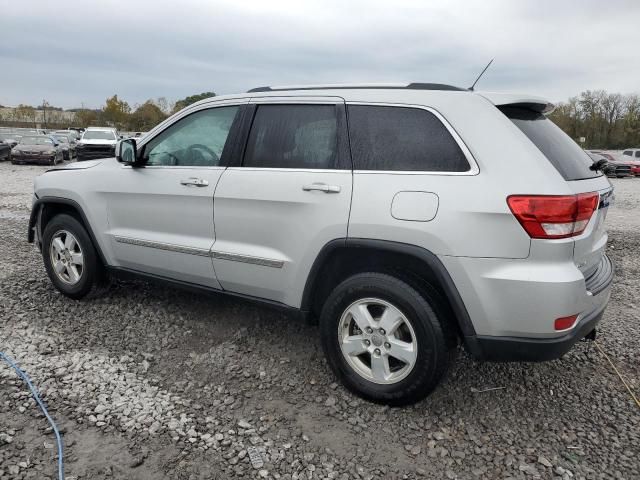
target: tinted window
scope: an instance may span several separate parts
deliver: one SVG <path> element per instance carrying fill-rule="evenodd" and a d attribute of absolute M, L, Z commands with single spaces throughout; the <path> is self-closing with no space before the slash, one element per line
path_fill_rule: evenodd
<path fill-rule="evenodd" d="M 243 165 L 249 167 L 272 168 L 296 168 L 319 169 L 335 168 L 338 150 L 337 133 L 337 114 L 336 107 L 332 105 L 261 105 L 257 109 L 249 136 Z"/>
<path fill-rule="evenodd" d="M 234 120 L 239 110 L 237 106 L 215 108 L 199 111 L 183 118 L 165 130 L 146 145 L 144 155 L 147 161 L 147 165 L 158 166 L 218 166 L 230 131 Z"/>
<path fill-rule="evenodd" d="M 636 151 L 635 153 L 635 157 L 638 158 L 640 158 L 640 151 Z"/>
<path fill-rule="evenodd" d="M 593 162 L 584 150 L 551 121 L 542 114 L 528 109 L 513 107 L 502 107 L 501 110 L 529 139 L 539 149 L 566 180 L 577 180 L 601 176 L 600 172 L 589 169 Z"/>
<path fill-rule="evenodd" d="M 628 156 L 632 156 L 632 152 L 630 151 L 624 151 L 623 154 L 624 155 Z"/>
<path fill-rule="evenodd" d="M 355 169 L 366 170 L 429 171 L 463 172 L 469 170 L 470 166 L 462 151 L 447 129 L 435 115 L 423 109 L 402 107 L 368 106 L 353 105 L 348 107 L 348 119 L 352 156 Z"/>

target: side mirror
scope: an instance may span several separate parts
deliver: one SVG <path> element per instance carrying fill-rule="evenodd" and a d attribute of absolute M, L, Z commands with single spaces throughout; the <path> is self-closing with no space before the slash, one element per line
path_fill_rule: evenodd
<path fill-rule="evenodd" d="M 116 145 L 115 155 L 117 160 L 122 163 L 128 165 L 134 165 L 138 162 L 137 154 L 137 150 L 136 141 L 133 139 L 126 139 L 124 140 L 120 140 Z"/>

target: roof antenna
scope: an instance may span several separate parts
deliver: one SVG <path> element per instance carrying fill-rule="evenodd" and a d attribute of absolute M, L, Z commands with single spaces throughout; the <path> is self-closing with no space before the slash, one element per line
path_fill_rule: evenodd
<path fill-rule="evenodd" d="M 493 63 L 494 59 L 491 59 L 491 60 L 482 71 L 478 77 L 476 79 L 472 85 L 469 89 L 470 91 L 474 91 L 474 87 L 490 66 Z"/>

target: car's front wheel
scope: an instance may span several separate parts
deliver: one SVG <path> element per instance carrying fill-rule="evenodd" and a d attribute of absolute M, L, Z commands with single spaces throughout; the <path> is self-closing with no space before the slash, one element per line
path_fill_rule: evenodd
<path fill-rule="evenodd" d="M 80 299 L 105 284 L 105 273 L 92 242 L 84 226 L 75 218 L 66 214 L 59 214 L 50 220 L 45 227 L 43 234 L 42 253 L 45 267 L 48 275 L 55 287 L 63 294 L 74 299 Z"/>
<path fill-rule="evenodd" d="M 413 403 L 427 396 L 436 386 L 447 370 L 451 345 L 448 326 L 438 313 L 436 300 L 425 293 L 420 293 L 409 284 L 393 276 L 380 273 L 361 273 L 348 278 L 335 288 L 325 303 L 320 318 L 320 324 L 323 347 L 329 364 L 334 372 L 351 391 L 369 400 L 390 405 L 401 405 Z"/>

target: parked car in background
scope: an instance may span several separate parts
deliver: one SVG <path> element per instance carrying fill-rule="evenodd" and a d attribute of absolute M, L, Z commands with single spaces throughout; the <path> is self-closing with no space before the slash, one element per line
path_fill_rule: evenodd
<path fill-rule="evenodd" d="M 242 95 L 216 97 L 197 102 L 155 127 L 142 140 L 125 139 L 116 148 L 116 158 L 79 163 L 36 177 L 28 238 L 39 245 L 46 271 L 54 286 L 67 297 L 79 299 L 99 288 L 107 273 L 140 276 L 207 291 L 257 299 L 318 321 L 321 340 L 329 365 L 348 388 L 367 399 L 394 405 L 415 402 L 430 393 L 443 377 L 461 342 L 477 360 L 510 361 L 543 361 L 561 357 L 585 336 L 593 336 L 610 296 L 613 268 L 605 252 L 608 237 L 604 223 L 613 188 L 583 150 L 545 116 L 551 105 L 532 96 L 475 92 L 435 83 L 389 86 L 261 88 Z"/>
<path fill-rule="evenodd" d="M 634 158 L 638 158 L 640 161 L 640 149 L 634 149 L 636 148 L 632 149 L 627 149 L 622 152 L 622 153 L 624 156 L 628 156 Z"/>
<path fill-rule="evenodd" d="M 85 129 L 73 128 L 67 128 L 68 132 L 72 133 L 77 141 L 81 139 L 82 133 L 84 130 Z"/>
<path fill-rule="evenodd" d="M 627 149 L 622 152 L 622 156 L 625 161 L 631 162 L 632 172 L 635 176 L 640 176 L 640 149 Z"/>
<path fill-rule="evenodd" d="M 50 135 L 55 138 L 60 143 L 60 147 L 63 152 L 63 156 L 65 160 L 71 160 L 75 157 L 77 157 L 77 143 L 75 139 L 75 135 L 71 132 L 67 131 L 56 131 Z"/>
<path fill-rule="evenodd" d="M 12 149 L 11 156 L 11 162 L 14 164 L 37 163 L 44 163 L 50 165 L 55 165 L 60 162 L 64 161 L 62 150 L 54 138 L 42 135 L 29 135 L 21 138 L 19 143 Z"/>
<path fill-rule="evenodd" d="M 12 133 L 4 133 L 0 132 L 0 141 L 2 141 L 6 144 L 10 146 L 12 149 L 18 143 L 20 136 L 21 135 L 16 135 Z"/>
<path fill-rule="evenodd" d="M 12 147 L 7 143 L 4 140 L 0 139 L 0 160 L 10 160 Z"/>
<path fill-rule="evenodd" d="M 77 151 L 77 160 L 80 161 L 113 157 L 115 154 L 115 149 L 119 136 L 116 128 L 104 127 L 88 127 L 84 132 L 80 140 L 77 144 L 76 153 Z"/>
<path fill-rule="evenodd" d="M 587 151 L 587 153 L 594 163 L 599 162 L 605 162 L 605 166 L 600 170 L 608 177 L 616 177 L 620 178 L 624 177 L 631 176 L 631 170 L 630 166 L 623 164 L 617 164 L 615 161 L 600 153 L 595 153 L 591 151 Z"/>
<path fill-rule="evenodd" d="M 597 159 L 604 159 L 608 162 L 605 174 L 610 177 L 614 177 L 621 178 L 634 176 L 633 169 L 633 162 L 622 159 L 620 155 L 615 152 L 608 152 L 596 150 L 590 150 L 586 152 L 595 162 L 594 156 L 597 156 Z"/>

